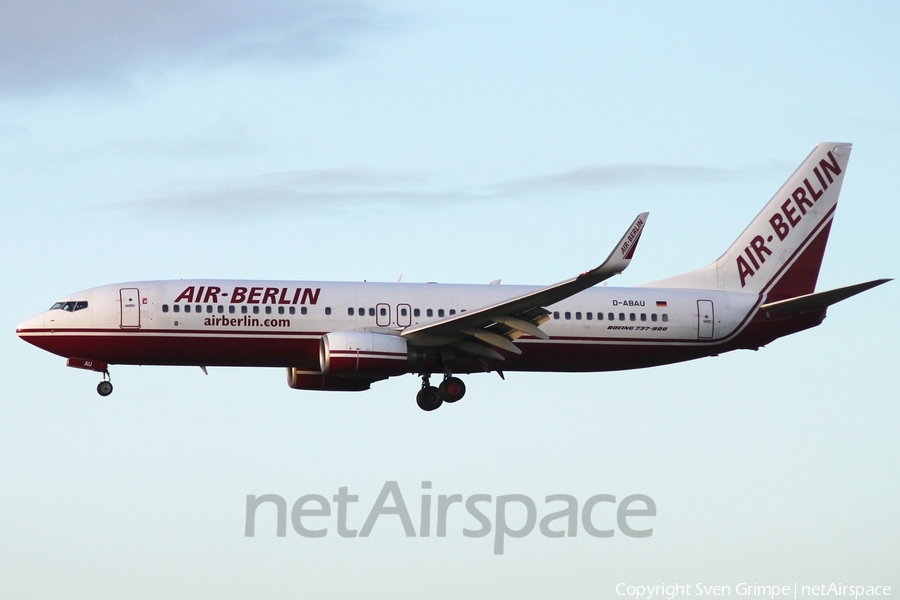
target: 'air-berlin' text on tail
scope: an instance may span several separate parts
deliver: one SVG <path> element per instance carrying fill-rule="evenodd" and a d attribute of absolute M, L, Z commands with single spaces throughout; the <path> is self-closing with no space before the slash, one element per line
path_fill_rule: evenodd
<path fill-rule="evenodd" d="M 851 151 L 851 143 L 823 143 L 818 145 L 725 253 L 715 262 L 701 269 L 650 284 L 651 286 L 695 289 L 700 288 L 763 293 L 772 301 L 813 293 Z"/>

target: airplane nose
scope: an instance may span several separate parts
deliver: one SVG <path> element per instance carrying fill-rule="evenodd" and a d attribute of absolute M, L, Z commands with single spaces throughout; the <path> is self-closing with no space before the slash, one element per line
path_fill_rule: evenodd
<path fill-rule="evenodd" d="M 27 336 L 31 331 L 44 328 L 44 321 L 45 313 L 40 313 L 23 321 L 17 326 L 16 331 L 17 335 L 21 338 Z"/>

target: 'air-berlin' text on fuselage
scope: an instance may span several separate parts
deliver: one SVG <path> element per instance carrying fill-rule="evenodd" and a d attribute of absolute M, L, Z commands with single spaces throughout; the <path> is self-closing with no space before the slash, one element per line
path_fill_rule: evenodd
<path fill-rule="evenodd" d="M 285 305 L 308 304 L 313 305 L 317 304 L 321 288 L 257 287 L 234 287 L 231 292 L 223 291 L 219 286 L 189 286 L 175 299 L 175 303 L 183 301 L 187 303 L 207 303 L 212 304 L 228 302 L 232 304 L 240 303 L 255 304 L 275 304 Z"/>
<path fill-rule="evenodd" d="M 766 261 L 767 257 L 772 255 L 772 251 L 766 246 L 777 236 L 779 241 L 784 241 L 794 227 L 795 228 L 833 182 L 836 177 L 842 174 L 842 170 L 832 152 L 828 152 L 828 160 L 822 159 L 817 167 L 812 168 L 820 189 L 810 182 L 810 177 L 804 178 L 802 186 L 798 186 L 780 206 L 780 211 L 775 212 L 768 220 L 773 232 L 764 239 L 762 235 L 755 236 L 744 250 L 744 253 L 737 256 L 736 263 L 740 278 L 741 288 L 745 286 L 748 277 L 752 277 Z"/>

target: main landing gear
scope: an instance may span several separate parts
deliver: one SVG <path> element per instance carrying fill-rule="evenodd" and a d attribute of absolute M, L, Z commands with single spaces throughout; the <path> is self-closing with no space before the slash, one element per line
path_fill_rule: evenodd
<path fill-rule="evenodd" d="M 466 387 L 464 383 L 461 379 L 454 377 L 448 372 L 445 376 L 439 387 L 430 385 L 430 374 L 426 373 L 422 375 L 422 388 L 418 393 L 416 399 L 417 405 L 423 410 L 428 411 L 432 411 L 440 407 L 444 402 L 453 403 L 459 400 L 465 395 Z"/>

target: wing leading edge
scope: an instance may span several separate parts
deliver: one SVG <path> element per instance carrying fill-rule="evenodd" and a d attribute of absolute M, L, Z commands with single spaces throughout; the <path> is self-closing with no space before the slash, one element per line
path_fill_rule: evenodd
<path fill-rule="evenodd" d="M 522 351 L 511 342 L 525 334 L 546 340 L 548 335 L 538 327 L 549 319 L 549 312 L 544 308 L 596 285 L 624 271 L 630 263 L 647 220 L 649 212 L 639 214 L 604 262 L 597 267 L 566 280 L 505 301 L 455 315 L 439 320 L 406 328 L 400 335 L 417 344 L 432 346 L 447 345 L 454 346 L 464 352 L 486 359 L 503 360 L 503 356 L 492 348 L 518 354 Z"/>

